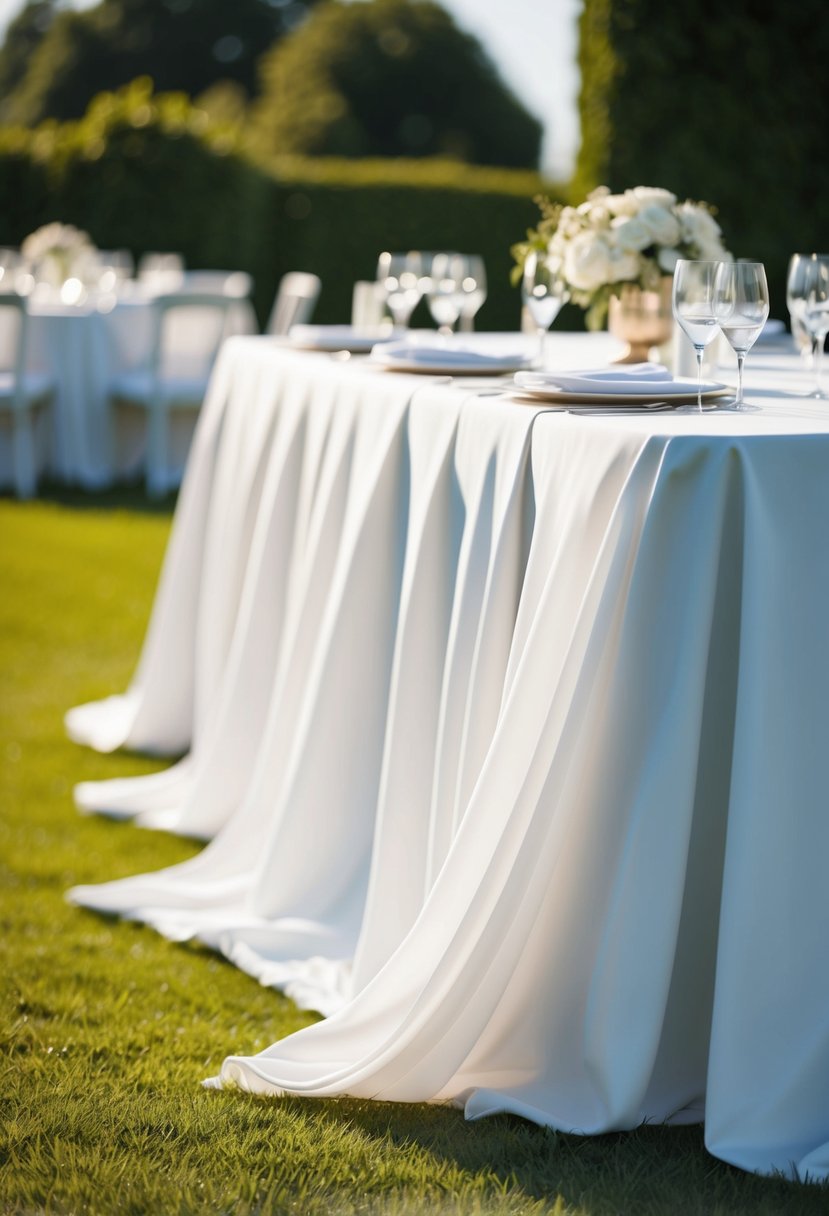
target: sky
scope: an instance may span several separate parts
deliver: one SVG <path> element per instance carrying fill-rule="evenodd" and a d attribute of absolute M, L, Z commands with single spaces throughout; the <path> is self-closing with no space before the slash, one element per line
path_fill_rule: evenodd
<path fill-rule="evenodd" d="M 541 168 L 552 178 L 566 179 L 570 176 L 578 149 L 579 131 L 576 104 L 579 82 L 576 60 L 578 15 L 581 9 L 581 0 L 440 0 L 459 25 L 479 38 L 498 67 L 503 77 L 527 108 L 541 120 L 545 130 Z M 23 0 L 0 0 L 0 38 L 8 23 L 23 6 Z M 87 7 L 96 0 L 74 0 L 74 7 Z"/>

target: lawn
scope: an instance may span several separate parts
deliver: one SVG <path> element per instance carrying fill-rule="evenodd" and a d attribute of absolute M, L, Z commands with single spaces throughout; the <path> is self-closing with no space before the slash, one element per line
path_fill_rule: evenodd
<path fill-rule="evenodd" d="M 170 507 L 150 511 L 139 495 L 84 497 L 66 494 L 28 505 L 0 500 L 0 1043 L 0 1212 L 73 1214 L 262 1213 L 337 1214 L 554 1213 L 558 1216 L 732 1216 L 810 1216 L 829 1212 L 829 1190 L 746 1176 L 706 1155 L 700 1129 L 643 1128 L 634 1133 L 586 1139 L 557 1134 L 505 1116 L 469 1125 L 455 1109 L 349 1101 L 269 1100 L 199 1088 L 228 1053 L 251 1053 L 312 1019 L 203 949 L 167 943 L 145 928 L 104 919 L 64 903 L 65 888 L 171 864 L 195 853 L 195 843 L 76 813 L 71 792 L 76 781 L 153 771 L 153 762 L 130 755 L 100 756 L 71 745 L 62 734 L 62 713 L 70 705 L 124 688 L 137 656 L 169 527 Z"/>

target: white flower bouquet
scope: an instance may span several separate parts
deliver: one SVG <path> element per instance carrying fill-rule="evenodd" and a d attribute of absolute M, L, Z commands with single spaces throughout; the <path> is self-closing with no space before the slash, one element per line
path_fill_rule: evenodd
<path fill-rule="evenodd" d="M 58 288 L 70 278 L 83 279 L 94 261 L 96 250 L 88 234 L 71 225 L 54 222 L 41 227 L 26 237 L 21 246 L 21 253 L 26 263 L 31 266 L 36 278 Z"/>
<path fill-rule="evenodd" d="M 728 260 L 730 256 L 722 243 L 722 233 L 709 204 L 689 201 L 679 202 L 674 194 L 662 188 L 638 186 L 616 195 L 603 185 L 592 192 L 578 207 L 555 205 L 540 198 L 542 218 L 537 228 L 529 231 L 527 241 L 512 247 L 520 269 L 530 250 L 545 252 L 552 271 L 564 282 L 572 301 L 587 310 L 587 328 L 596 329 L 603 325 L 611 296 L 619 294 L 624 284 L 633 284 L 647 291 L 658 290 L 661 277 L 672 273 L 679 259 Z"/>

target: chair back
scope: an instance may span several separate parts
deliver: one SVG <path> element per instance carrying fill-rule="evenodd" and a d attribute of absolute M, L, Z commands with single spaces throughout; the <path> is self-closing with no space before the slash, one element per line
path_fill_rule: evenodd
<path fill-rule="evenodd" d="M 321 290 L 321 281 L 318 276 L 305 272 L 290 272 L 285 274 L 281 280 L 267 326 L 266 332 L 274 336 L 282 336 L 287 335 L 292 325 L 307 323 L 311 317 Z"/>
<path fill-rule="evenodd" d="M 24 377 L 26 362 L 26 338 L 28 322 L 28 312 L 25 298 L 13 293 L 0 293 L 0 374 L 11 376 L 12 391 L 10 401 L 12 409 L 22 409 L 25 404 Z"/>
<path fill-rule="evenodd" d="M 234 298 L 225 294 L 179 291 L 160 296 L 153 301 L 154 329 L 150 369 L 157 382 L 167 379 L 204 379 L 209 373 L 228 328 L 228 314 L 235 302 Z"/>

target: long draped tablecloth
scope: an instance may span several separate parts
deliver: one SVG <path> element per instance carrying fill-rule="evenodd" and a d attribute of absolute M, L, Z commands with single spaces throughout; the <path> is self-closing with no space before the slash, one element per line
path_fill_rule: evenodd
<path fill-rule="evenodd" d="M 73 890 L 76 903 L 145 920 L 173 938 L 196 937 L 329 1018 L 252 1057 L 230 1056 L 216 1081 L 260 1092 L 458 1102 L 471 1118 L 506 1109 L 559 1128 L 589 1133 L 703 1118 L 709 1151 L 746 1169 L 829 1178 L 829 970 L 825 964 L 829 685 L 829 557 L 823 536 L 829 503 L 829 411 L 783 394 L 803 381 L 790 359 L 755 359 L 757 413 L 569 415 L 443 383 L 287 351 L 265 340 L 235 339 L 225 346 L 197 432 L 140 667 L 127 695 L 70 711 L 70 734 L 103 749 L 124 745 L 188 756 L 157 776 L 79 787 L 80 805 L 212 840 L 196 859 L 159 873 Z M 577 341 L 566 350 L 572 364 L 596 362 Z"/>

